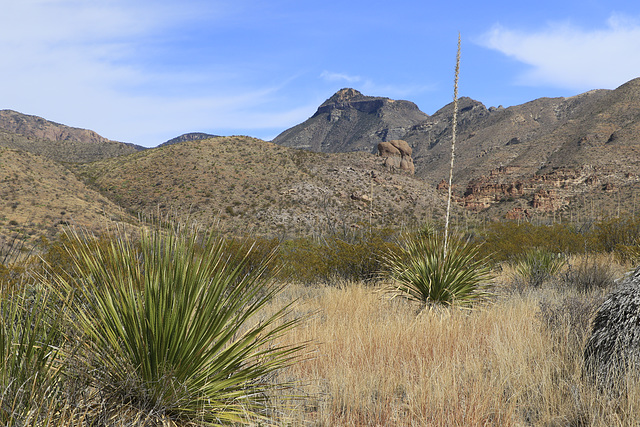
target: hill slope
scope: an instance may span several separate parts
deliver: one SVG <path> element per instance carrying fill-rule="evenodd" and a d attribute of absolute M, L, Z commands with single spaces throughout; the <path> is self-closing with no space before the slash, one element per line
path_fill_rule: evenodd
<path fill-rule="evenodd" d="M 489 209 L 497 217 L 508 216 L 510 211 L 528 211 L 525 217 L 537 213 L 560 213 L 585 215 L 587 210 L 602 215 L 611 215 L 626 211 L 635 213 L 636 198 L 639 191 L 638 167 L 640 163 L 640 79 L 636 79 L 615 90 L 597 90 L 569 98 L 543 98 L 505 109 L 487 109 L 476 101 L 462 98 L 456 153 L 455 181 L 460 203 L 473 210 Z M 448 105 L 420 125 L 413 128 L 404 138 L 414 149 L 414 162 L 417 175 L 434 184 L 447 172 L 451 135 L 452 105 Z"/>
<path fill-rule="evenodd" d="M 197 132 L 193 132 L 191 133 L 187 133 L 171 139 L 159 145 L 159 146 L 170 145 L 188 141 L 193 141 L 197 140 L 208 139 L 218 137 L 218 135 L 214 135 L 205 133 Z"/>
<path fill-rule="evenodd" d="M 95 191 L 90 189 L 65 167 L 43 157 L 27 152 L 0 147 L 0 246 L 17 233 L 30 236 L 33 242 L 40 234 L 51 238 L 61 231 L 63 225 L 71 225 L 98 231 L 121 221 L 133 222 L 135 220 L 106 198 Z"/>
<path fill-rule="evenodd" d="M 188 216 L 202 224 L 217 223 L 222 232 L 242 234 L 248 232 L 276 235 L 309 234 L 331 230 L 348 230 L 373 224 L 408 224 L 442 212 L 445 203 L 421 181 L 402 174 L 394 174 L 381 165 L 381 158 L 367 153 L 325 154 L 292 149 L 249 137 L 221 137 L 207 140 L 187 142 L 150 149 L 133 155 L 78 165 L 77 172 L 106 195 L 127 209 L 149 215 L 160 213 Z"/>
<path fill-rule="evenodd" d="M 454 191 L 460 205 L 496 218 L 565 213 L 569 215 L 578 214 L 594 203 L 606 214 L 615 211 L 634 211 L 636 193 L 640 184 L 637 171 L 640 164 L 640 79 L 635 79 L 614 90 L 595 90 L 570 98 L 543 98 L 508 108 L 487 108 L 480 102 L 464 97 L 459 100 L 458 129 L 454 178 Z M 378 140 L 399 139 L 406 141 L 412 149 L 416 176 L 445 191 L 442 180 L 448 177 L 452 131 L 453 103 L 449 104 L 430 116 L 410 108 L 403 108 L 399 114 L 407 119 L 402 123 L 394 117 L 393 133 L 383 129 L 391 129 L 385 107 L 406 102 L 367 97 L 352 89 L 341 90 L 324 103 L 312 118 L 282 133 L 274 142 L 323 152 L 371 151 Z"/>

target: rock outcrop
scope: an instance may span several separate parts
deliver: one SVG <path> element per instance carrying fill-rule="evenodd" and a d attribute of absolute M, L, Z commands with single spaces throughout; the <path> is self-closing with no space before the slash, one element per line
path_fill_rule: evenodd
<path fill-rule="evenodd" d="M 378 155 L 384 158 L 384 165 L 391 169 L 399 169 L 407 172 L 413 175 L 415 170 L 412 157 L 412 150 L 406 141 L 400 140 L 392 140 L 390 141 L 383 141 L 378 144 Z"/>
<path fill-rule="evenodd" d="M 584 350 L 584 360 L 586 373 L 601 386 L 608 388 L 615 387 L 617 381 L 631 369 L 640 369 L 640 267 L 630 274 L 612 291 L 598 310 L 592 325 L 592 333 Z"/>
<path fill-rule="evenodd" d="M 18 134 L 39 139 L 53 141 L 70 141 L 84 143 L 107 143 L 111 141 L 90 130 L 71 127 L 46 120 L 40 117 L 23 114 L 10 110 L 0 110 L 0 128 Z"/>
<path fill-rule="evenodd" d="M 219 137 L 220 136 L 211 134 L 199 132 L 194 132 L 190 133 L 186 133 L 175 138 L 169 140 L 159 145 L 160 146 L 170 145 L 188 141 L 202 140 Z"/>

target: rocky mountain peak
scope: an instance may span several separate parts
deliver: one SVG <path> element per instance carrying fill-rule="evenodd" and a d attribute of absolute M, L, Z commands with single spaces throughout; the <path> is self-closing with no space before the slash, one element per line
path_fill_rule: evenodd
<path fill-rule="evenodd" d="M 344 88 L 337 92 L 323 103 L 312 117 L 303 123 L 285 131 L 274 139 L 274 143 L 288 147 L 308 149 L 313 151 L 330 152 L 365 151 L 375 153 L 379 142 L 401 139 L 412 127 L 429 118 L 413 102 L 401 100 L 393 100 L 383 97 L 367 96 L 354 89 Z"/>
<path fill-rule="evenodd" d="M 322 104 L 323 106 L 327 104 L 345 103 L 350 101 L 359 100 L 366 97 L 360 92 L 354 89 L 350 88 L 343 88 L 335 93 L 335 94 Z"/>

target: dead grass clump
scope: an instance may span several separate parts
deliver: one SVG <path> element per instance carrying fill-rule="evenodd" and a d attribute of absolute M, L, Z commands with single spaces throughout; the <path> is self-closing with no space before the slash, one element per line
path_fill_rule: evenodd
<path fill-rule="evenodd" d="M 567 287 L 571 287 L 583 292 L 588 292 L 594 290 L 605 290 L 611 288 L 614 284 L 615 280 L 622 275 L 623 271 L 620 265 L 614 259 L 614 255 L 594 254 L 585 254 L 574 257 L 569 261 L 564 276 L 564 281 Z"/>

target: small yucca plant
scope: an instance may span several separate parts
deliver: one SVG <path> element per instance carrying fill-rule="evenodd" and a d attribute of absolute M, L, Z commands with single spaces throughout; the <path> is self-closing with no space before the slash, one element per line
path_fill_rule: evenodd
<path fill-rule="evenodd" d="M 273 373 L 293 362 L 302 347 L 279 346 L 273 341 L 299 321 L 282 319 L 288 314 L 288 306 L 259 322 L 252 319 L 280 289 L 266 276 L 269 259 L 246 274 L 243 261 L 230 263 L 234 256 L 227 253 L 224 241 L 211 234 L 203 239 L 193 232 L 166 232 L 152 231 L 143 233 L 139 241 L 120 234 L 107 245 L 93 246 L 83 243 L 84 237 L 72 234 L 68 248 L 75 262 L 77 280 L 59 279 L 57 283 L 62 291 L 76 294 L 72 315 L 81 333 L 87 337 L 85 358 L 96 388 L 102 396 L 104 406 L 136 407 L 143 414 L 158 414 L 159 419 L 208 425 L 219 425 L 245 422 L 247 418 L 265 420 L 269 419 L 268 392 L 286 386 L 269 380 Z"/>
<path fill-rule="evenodd" d="M 563 254 L 558 254 L 542 249 L 534 249 L 527 252 L 521 257 L 517 261 L 514 268 L 516 275 L 528 285 L 534 287 L 538 287 L 548 280 L 557 275 L 566 263 L 566 258 Z"/>
<path fill-rule="evenodd" d="M 436 233 L 422 234 L 404 240 L 400 251 L 387 255 L 384 261 L 389 277 L 392 281 L 395 294 L 429 305 L 434 304 L 467 306 L 484 299 L 489 295 L 488 290 L 490 284 L 491 272 L 485 260 L 478 258 L 478 248 L 457 236 L 449 236 L 446 251 L 444 237 Z"/>

